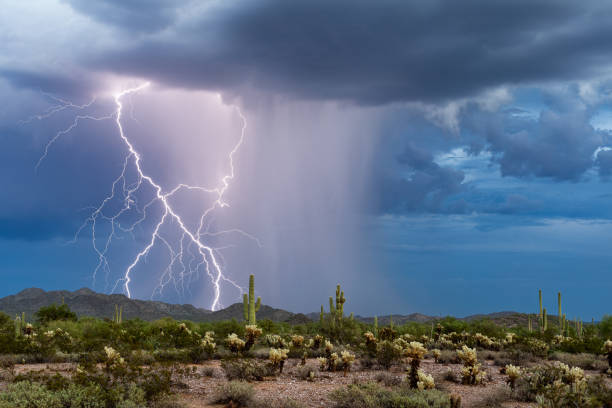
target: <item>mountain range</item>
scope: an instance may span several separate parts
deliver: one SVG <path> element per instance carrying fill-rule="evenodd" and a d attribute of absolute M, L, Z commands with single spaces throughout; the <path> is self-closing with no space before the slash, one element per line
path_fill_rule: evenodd
<path fill-rule="evenodd" d="M 79 316 L 90 316 L 100 318 L 113 318 L 116 306 L 122 307 L 123 319 L 139 318 L 148 321 L 167 317 L 171 317 L 177 320 L 188 320 L 196 322 L 208 322 L 235 319 L 239 321 L 243 319 L 243 303 L 237 303 L 217 311 L 212 311 L 196 307 L 189 304 L 171 304 L 158 301 L 131 299 L 122 294 L 103 294 L 84 288 L 72 292 L 68 291 L 47 291 L 37 288 L 28 288 L 14 295 L 10 295 L 0 299 L 0 311 L 12 316 L 20 315 L 24 311 L 30 320 L 41 307 L 53 304 L 66 304 Z M 286 322 L 292 324 L 297 324 L 320 320 L 318 312 L 306 314 L 294 313 L 285 310 L 263 305 L 257 313 L 258 320 L 269 319 L 276 322 Z M 505 326 L 527 326 L 527 315 L 508 311 L 489 314 L 482 314 L 465 317 L 459 320 L 469 321 L 486 318 Z M 394 324 L 400 325 L 409 322 L 417 322 L 424 323 L 436 321 L 442 318 L 416 313 L 406 315 L 378 316 L 378 322 L 380 326 L 387 325 L 392 317 Z M 372 324 L 375 318 L 371 317 L 354 316 L 356 320 Z"/>

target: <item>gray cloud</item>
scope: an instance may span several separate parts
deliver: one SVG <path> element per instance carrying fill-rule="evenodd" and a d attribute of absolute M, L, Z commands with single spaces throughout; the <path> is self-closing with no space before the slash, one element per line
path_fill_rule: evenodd
<path fill-rule="evenodd" d="M 596 2 L 544 1 L 535 2 L 522 0 L 509 3 L 492 3 L 484 0 L 414 2 L 390 1 L 291 1 L 268 0 L 261 2 L 224 2 L 213 5 L 196 16 L 175 25 L 164 36 L 146 37 L 87 61 L 94 68 L 145 76 L 180 86 L 233 90 L 249 87 L 288 94 L 302 98 L 346 100 L 364 104 L 379 104 L 405 100 L 434 102 L 473 95 L 488 88 L 500 85 L 587 78 L 608 72 L 612 56 L 610 16 L 612 8 Z M 125 23 L 122 28 L 129 32 L 131 26 Z"/>
<path fill-rule="evenodd" d="M 173 23 L 177 16 L 177 9 L 180 3 L 170 0 L 132 0 L 128 1 L 116 0 L 100 0 L 96 1 L 78 0 L 63 0 L 67 3 L 75 10 L 88 16 L 97 21 L 124 29 L 129 32 L 148 32 L 157 31 L 167 27 Z"/>
<path fill-rule="evenodd" d="M 445 199 L 464 190 L 462 183 L 464 179 L 464 173 L 459 170 L 440 166 L 436 163 L 430 151 L 418 147 L 413 144 L 408 144 L 396 159 L 400 167 L 391 172 L 381 173 L 378 180 L 374 184 L 378 191 L 378 206 L 375 210 L 385 213 L 430 212 L 463 212 L 465 205 L 460 202 L 452 203 L 449 208 Z"/>

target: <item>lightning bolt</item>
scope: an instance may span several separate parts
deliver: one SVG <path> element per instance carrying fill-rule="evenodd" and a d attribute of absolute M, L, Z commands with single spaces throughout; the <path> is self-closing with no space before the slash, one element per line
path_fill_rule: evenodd
<path fill-rule="evenodd" d="M 160 206 L 161 213 L 153 224 L 153 229 L 145 245 L 134 257 L 125 270 L 122 277 L 115 282 L 111 292 L 121 288 L 128 297 L 132 296 L 130 286 L 134 269 L 158 246 L 166 249 L 169 255 L 169 263 L 162 272 L 157 286 L 151 296 L 160 295 L 168 284 L 173 283 L 177 291 L 184 293 L 186 280 L 190 284 L 192 278 L 202 269 L 210 279 L 214 293 L 210 308 L 215 311 L 222 306 L 220 302 L 222 283 L 231 285 L 243 294 L 244 290 L 223 273 L 224 258 L 221 252 L 225 247 L 216 248 L 206 242 L 206 238 L 229 234 L 239 234 L 253 240 L 261 247 L 257 238 L 239 229 L 210 231 L 211 215 L 216 209 L 229 206 L 224 197 L 235 175 L 234 157 L 243 143 L 247 127 L 247 120 L 238 106 L 232 105 L 241 120 L 242 125 L 239 139 L 228 155 L 229 172 L 222 177 L 218 186 L 211 188 L 181 184 L 167 191 L 142 168 L 142 158 L 126 134 L 122 121 L 124 110 L 123 98 L 140 92 L 151 85 L 147 82 L 137 87 L 126 89 L 113 95 L 115 110 L 108 115 L 98 116 L 78 114 L 69 126 L 57 132 L 45 146 L 44 151 L 35 168 L 39 168 L 48 155 L 51 147 L 60 138 L 73 130 L 84 120 L 114 120 L 120 138 L 126 150 L 120 174 L 114 179 L 109 193 L 85 220 L 76 232 L 72 242 L 76 242 L 79 236 L 87 227 L 91 228 L 92 246 L 99 259 L 93 273 L 94 283 L 99 271 L 105 271 L 107 278 L 110 273 L 108 252 L 114 240 L 122 233 L 133 234 L 136 228 L 151 217 L 152 206 Z M 191 230 L 172 203 L 172 199 L 179 191 L 189 191 L 212 196 L 212 205 L 202 209 L 197 228 Z M 83 110 L 90 107 L 96 100 L 80 106 L 58 98 L 52 98 L 60 103 L 50 108 L 45 112 L 27 119 L 24 123 L 36 119 L 41 120 L 67 109 Z M 181 237 L 174 241 L 163 235 L 162 229 L 173 226 Z M 110 231 L 104 239 L 99 238 L 97 228 L 102 221 L 110 225 Z M 140 197 L 148 194 L 153 195 L 141 203 Z M 120 209 L 113 209 L 112 205 L 118 201 Z M 136 220 L 130 221 L 124 220 L 134 216 Z"/>

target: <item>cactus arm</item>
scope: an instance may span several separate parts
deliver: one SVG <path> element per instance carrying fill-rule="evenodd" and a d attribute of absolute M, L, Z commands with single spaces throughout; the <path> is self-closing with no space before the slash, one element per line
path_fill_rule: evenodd
<path fill-rule="evenodd" d="M 248 322 L 249 316 L 248 294 L 247 296 L 246 292 L 243 296 L 243 317 L 245 322 Z"/>
<path fill-rule="evenodd" d="M 259 311 L 259 310 L 261 306 L 261 297 L 258 297 L 257 300 L 255 307 L 255 312 Z"/>

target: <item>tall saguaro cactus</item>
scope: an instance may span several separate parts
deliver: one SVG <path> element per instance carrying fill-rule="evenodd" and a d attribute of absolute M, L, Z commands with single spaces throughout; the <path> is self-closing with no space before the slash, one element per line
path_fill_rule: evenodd
<path fill-rule="evenodd" d="M 564 315 L 562 313 L 561 294 L 561 292 L 558 292 L 558 310 L 559 326 L 559 330 L 561 335 L 563 334 L 565 323 Z"/>
<path fill-rule="evenodd" d="M 249 325 L 256 325 L 256 312 L 259 311 L 261 304 L 261 299 L 262 298 L 258 297 L 255 303 L 254 282 L 254 276 L 252 273 L 249 278 L 249 294 L 243 294 L 243 312 L 245 321 L 247 321 Z"/>
<path fill-rule="evenodd" d="M 341 291 L 341 287 L 338 283 L 336 290 L 336 310 L 338 318 L 338 320 L 342 320 L 344 315 L 343 314 L 343 306 L 346 300 L 343 291 Z"/>
<path fill-rule="evenodd" d="M 544 319 L 543 315 L 542 296 L 542 292 L 543 291 L 539 290 L 539 326 L 540 332 L 543 332 L 544 330 Z"/>

